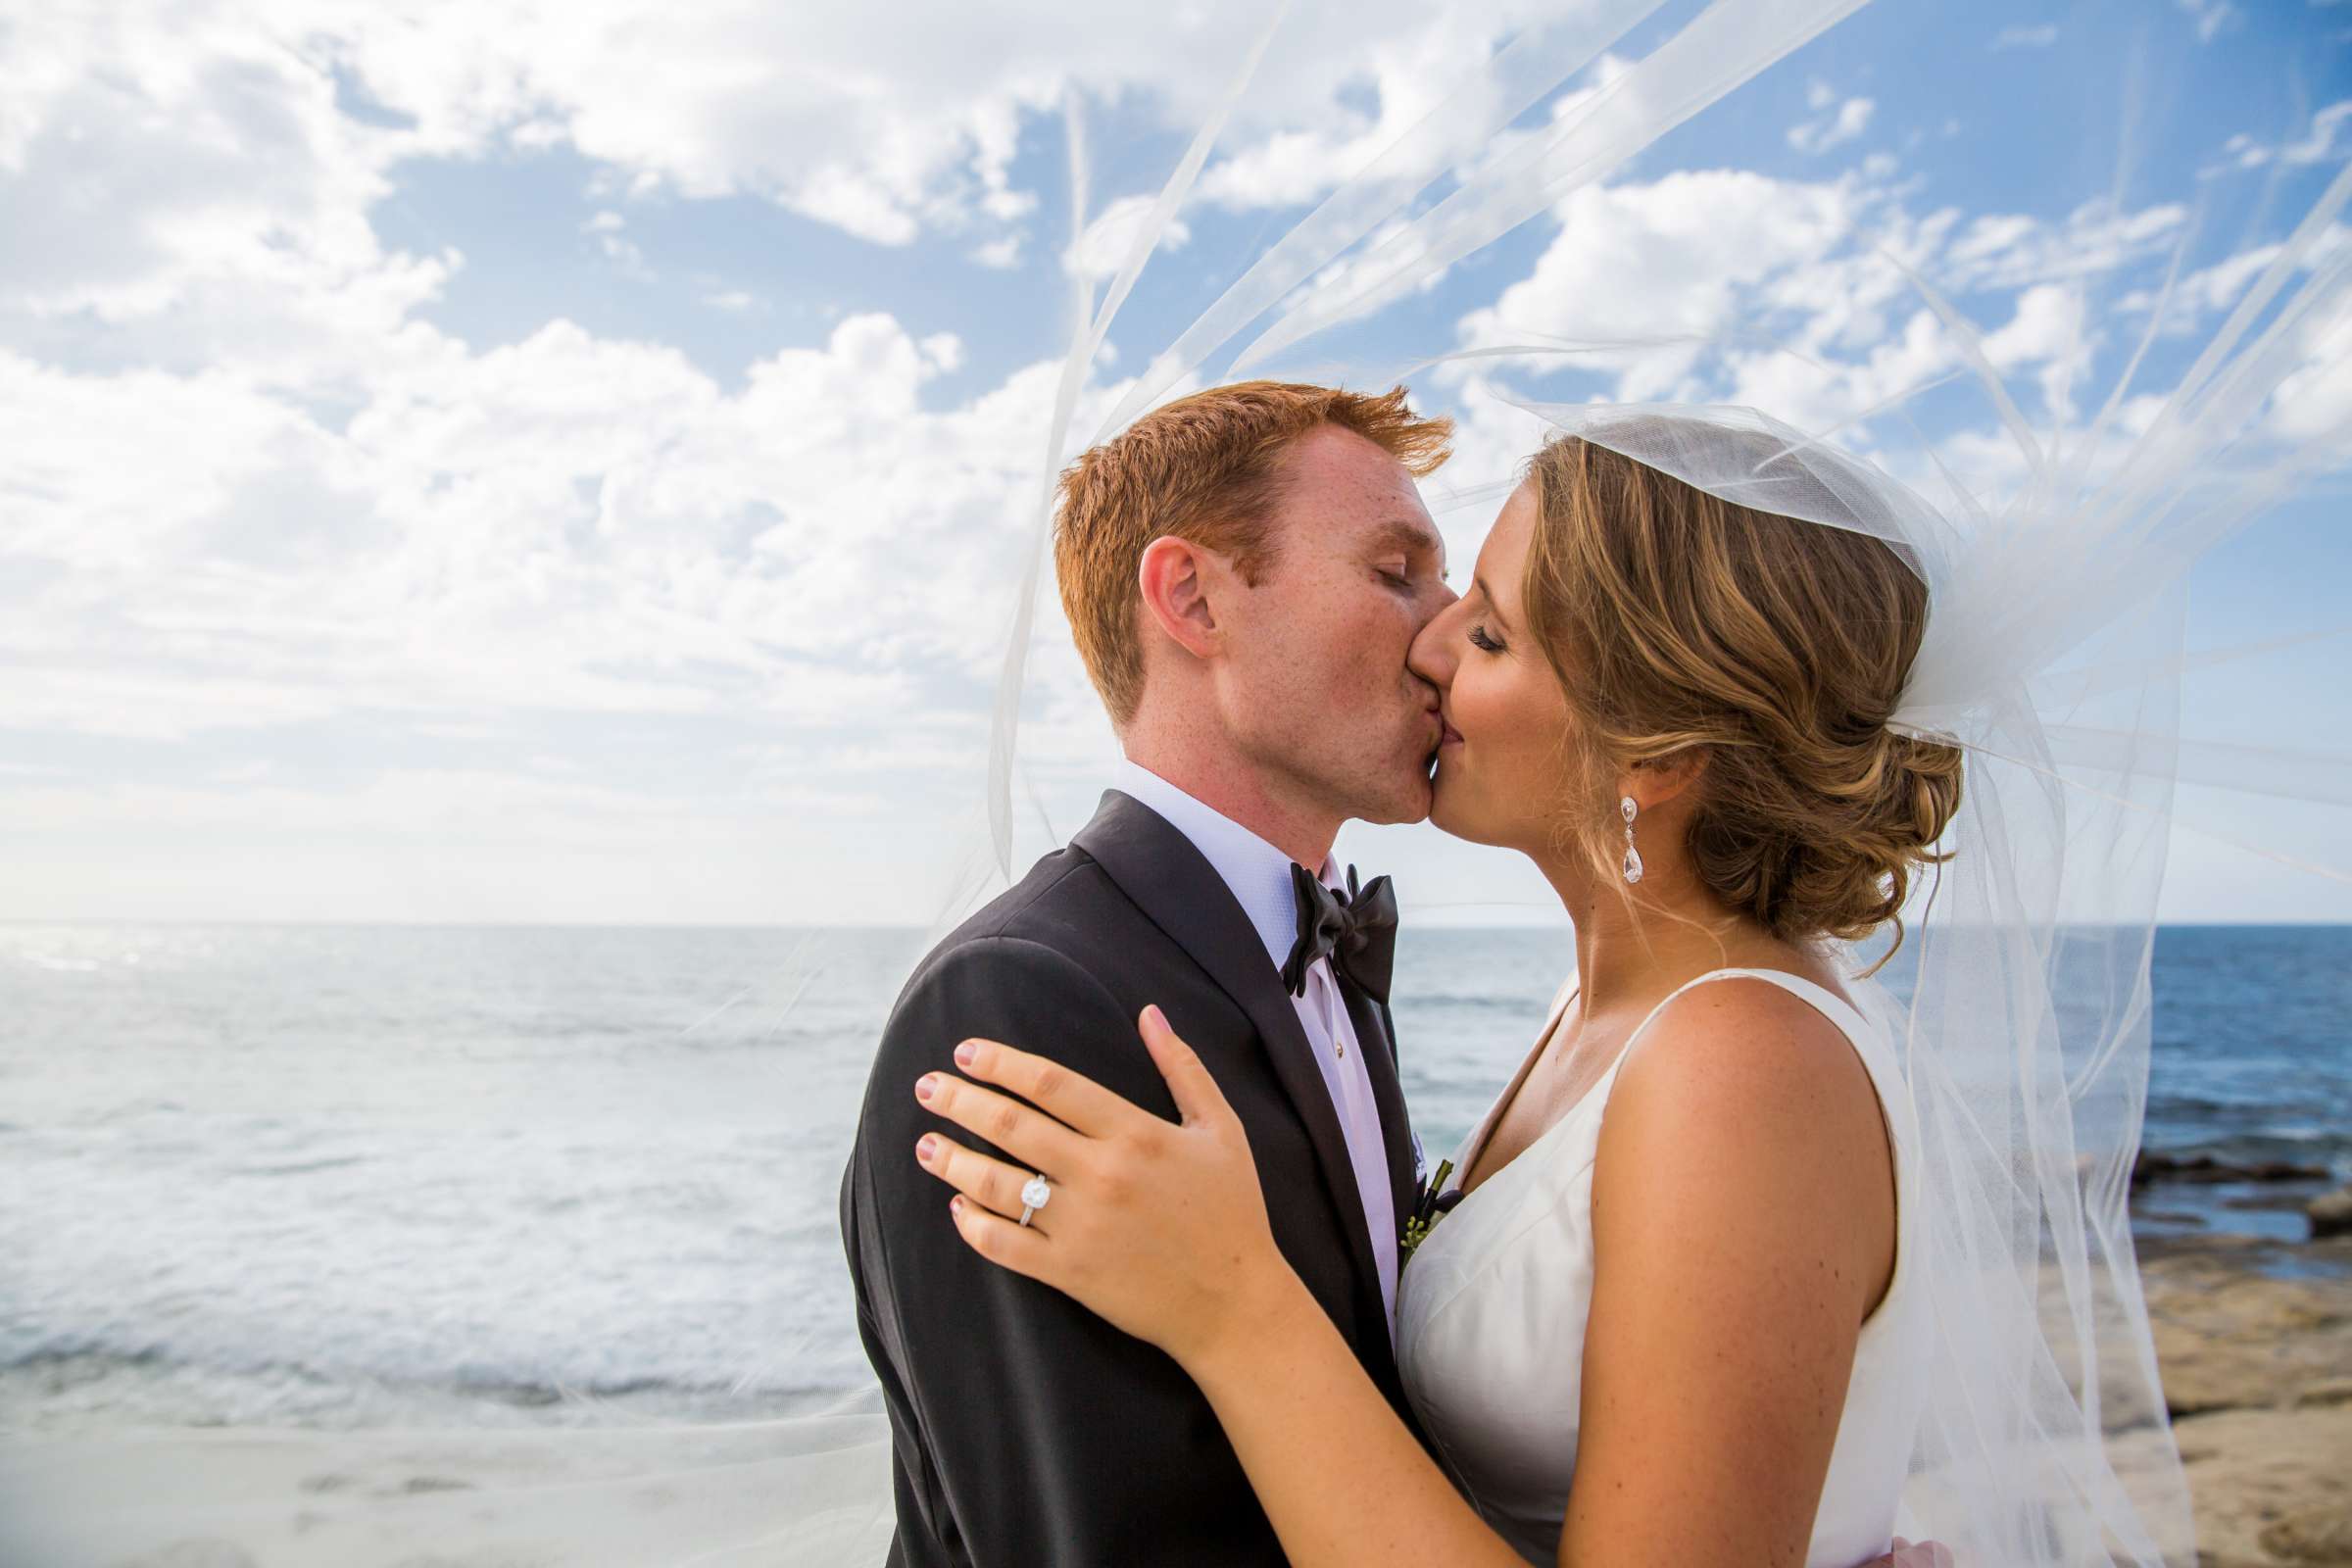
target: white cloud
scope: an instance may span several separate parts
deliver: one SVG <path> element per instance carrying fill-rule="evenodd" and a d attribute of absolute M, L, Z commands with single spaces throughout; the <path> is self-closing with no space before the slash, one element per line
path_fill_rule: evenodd
<path fill-rule="evenodd" d="M 1838 104 L 1833 112 L 1791 127 L 1787 134 L 1788 143 L 1798 151 L 1810 154 L 1823 153 L 1858 138 L 1868 127 L 1875 110 L 1875 101 L 1854 96 Z M 1816 82 L 1808 96 L 1809 105 L 1818 110 L 1827 109 L 1836 96 L 1823 84 Z"/>
<path fill-rule="evenodd" d="M 2282 380 L 2273 400 L 2266 425 L 2268 433 L 2283 441 L 2308 443 L 2334 453 L 2338 465 L 2352 461 L 2352 314 L 2340 313 L 2333 318 L 2313 319 L 2300 331 L 2301 366 Z"/>
<path fill-rule="evenodd" d="M 383 172 L 414 138 L 341 114 L 324 65 L 265 28 L 220 9 L 174 8 L 169 24 L 112 9 L 42 7 L 12 20 L 0 74 L 0 227 L 40 241 L 0 246 L 0 342 L 83 329 L 138 335 L 118 345 L 147 363 L 187 369 L 230 367 L 316 392 L 348 391 L 388 363 L 407 358 L 401 323 L 463 264 L 453 251 L 425 259 L 383 250 L 367 212 L 392 189 Z"/>
<path fill-rule="evenodd" d="M 1828 429 L 1964 368 L 1957 347 L 1904 271 L 1913 269 L 1969 313 L 1986 315 L 1985 351 L 2003 372 L 2034 381 L 2044 417 L 2069 421 L 2102 337 L 2081 299 L 2086 288 L 2111 299 L 2110 280 L 2162 261 L 2186 216 L 2177 205 L 2122 211 L 2102 199 L 2053 220 L 2021 214 L 1912 213 L 1890 168 L 1865 169 L 1826 181 L 1786 180 L 1738 170 L 1692 171 L 1579 191 L 1557 210 L 1558 230 L 1529 274 L 1458 322 L 1463 348 L 1617 344 L 1614 348 L 1449 363 L 1441 377 L 1463 387 L 1543 371 L 1586 371 L 1587 381 L 1538 383 L 1544 398 L 1583 397 L 1594 377 L 1612 400 L 1729 401 L 1756 406 L 1803 428 Z"/>
<path fill-rule="evenodd" d="M 1492 348 L 1531 342 L 1620 343 L 1630 339 L 1715 335 L 1743 318 L 1759 286 L 1824 256 L 1846 240 L 1858 220 L 1856 193 L 1845 183 L 1802 184 L 1739 171 L 1679 172 L 1652 182 L 1584 187 L 1558 208 L 1559 232 L 1527 277 L 1503 290 L 1494 306 L 1468 314 L 1459 326 L 1464 348 Z M 1694 346 L 1580 354 L 1564 364 L 1621 371 L 1617 396 L 1635 402 L 1669 395 L 1702 351 Z"/>
<path fill-rule="evenodd" d="M 2039 365 L 2038 382 L 2047 416 L 2060 422 L 2073 421 L 2078 412 L 2072 392 L 2076 383 L 2089 371 L 2097 340 L 2085 321 L 2085 302 L 2081 289 L 2040 283 L 2025 290 L 2018 299 L 2015 315 L 2007 324 L 1982 338 L 1982 348 L 1992 365 L 2004 371 Z"/>
<path fill-rule="evenodd" d="M 2009 323 L 1984 336 L 1982 345 L 1988 359 L 1997 367 L 2006 368 L 2053 359 L 2072 353 L 2083 338 L 2083 307 L 2079 293 L 2051 283 L 2030 288 L 2019 296 L 2016 312 Z"/>
<path fill-rule="evenodd" d="M 2165 254 L 2177 240 L 2189 213 L 2182 205 L 2168 203 L 2134 211 L 2121 210 L 2104 198 L 2082 205 L 2056 223 L 2020 214 L 1985 214 L 1971 220 L 1942 257 L 1944 275 L 1960 287 L 2015 290 L 2034 283 L 2110 272 L 2132 263 Z"/>
<path fill-rule="evenodd" d="M 2254 279 L 2269 268 L 2280 251 L 2278 245 L 2259 246 L 2182 275 L 2175 284 L 2164 329 L 2176 333 L 2191 330 L 2205 318 L 2231 305 Z M 2133 291 L 2121 302 L 2121 309 L 2134 313 L 2152 312 L 2161 294 L 2153 288 Z"/>
<path fill-rule="evenodd" d="M 1409 129 L 1421 124 L 1457 82 L 1472 75 L 1486 62 L 1494 33 L 1461 14 L 1441 12 L 1421 26 L 1367 38 L 1351 73 L 1340 81 L 1331 112 L 1301 125 L 1283 127 L 1216 161 L 1204 172 L 1197 191 L 1199 199 L 1237 209 L 1307 205 L 1361 172 Z M 1393 172 L 1409 180 L 1424 180 L 1447 166 L 1482 150 L 1468 141 L 1431 139 L 1418 166 L 1397 165 Z M 1605 53 L 1594 65 L 1595 81 L 1604 83 L 1624 67 Z M 1569 92 L 1554 103 L 1555 115 L 1573 106 L 1580 96 Z M 1515 145 L 1516 138 L 1507 134 L 1495 140 Z"/>
<path fill-rule="evenodd" d="M 2335 101 L 2314 113 L 2302 136 L 2277 145 L 2262 143 L 2246 133 L 2233 134 L 2225 144 L 2222 161 L 2204 172 L 2209 174 L 2258 168 L 2277 162 L 2291 166 L 2306 166 L 2332 161 L 2352 152 L 2352 146 L 2340 152 L 2337 144 L 2339 133 L 2352 132 L 2352 99 Z"/>
<path fill-rule="evenodd" d="M 1996 50 L 2027 48 L 2048 48 L 2055 44 L 2060 29 L 2054 24 L 2013 25 L 2002 28 L 1995 38 L 1992 47 Z"/>
<path fill-rule="evenodd" d="M 2174 334 L 2190 331 L 2215 314 L 2234 306 L 2249 285 L 2278 260 L 2283 247 L 2276 242 L 2251 247 L 2212 264 L 2185 272 L 2176 281 L 2163 329 Z M 2333 221 L 2316 240 L 2302 265 L 2304 271 L 2352 246 L 2352 227 Z M 2133 290 L 2118 301 L 2118 311 L 2136 315 L 2154 311 L 2160 293 L 2156 287 Z"/>
<path fill-rule="evenodd" d="M 1009 234 L 981 243 L 970 254 L 970 259 L 979 265 L 994 270 L 1010 270 L 1019 264 L 1023 249 L 1021 237 L 1017 234 Z"/>
<path fill-rule="evenodd" d="M 76 375 L 0 357 L 0 411 L 23 441 L 11 454 L 16 515 L 3 648 L 53 675 L 0 689 L 0 724 L 147 737 L 282 724 L 369 710 L 446 716 L 507 711 L 770 714 L 800 722 L 863 721 L 983 668 L 1001 631 L 979 595 L 1004 579 L 1034 492 L 1035 440 L 1052 380 L 1041 366 L 954 410 L 926 410 L 921 388 L 961 360 L 953 336 L 913 337 L 886 316 L 845 319 L 822 348 L 787 350 L 755 364 L 741 392 L 728 395 L 668 348 L 600 341 L 563 320 L 507 349 L 439 357 L 428 373 L 389 379 L 338 434 L 274 395 L 214 376 Z"/>
<path fill-rule="evenodd" d="M 1434 237 L 1431 232 L 1400 216 L 1383 221 L 1345 255 L 1323 268 L 1294 290 L 1284 308 L 1296 308 L 1312 298 L 1329 303 L 1355 302 L 1375 297 L 1398 275 L 1414 277 L 1413 291 L 1424 295 L 1442 286 L 1451 272 L 1451 266 L 1429 267 Z"/>
<path fill-rule="evenodd" d="M 634 195 L 662 187 L 691 198 L 752 193 L 881 244 L 906 244 L 926 223 L 1018 215 L 1026 203 L 1007 183 L 1021 114 L 1051 103 L 1056 83 L 1017 25 L 972 12 L 943 11 L 910 30 L 857 25 L 856 19 L 737 6 L 669 11 L 629 0 L 556 8 L 350 8 L 328 18 L 289 11 L 285 21 L 313 37 L 320 54 L 348 71 L 377 104 L 416 120 L 415 141 L 442 155 L 480 152 L 510 138 L 539 148 L 566 141 L 587 157 L 642 179 Z"/>
<path fill-rule="evenodd" d="M 1141 237 L 1157 198 L 1139 195 L 1117 199 L 1088 223 L 1083 237 L 1063 254 L 1063 268 L 1097 280 L 1114 276 L 1125 263 L 1131 250 Z M 1190 239 L 1190 227 L 1179 218 L 1171 216 L 1163 225 L 1154 243 L 1159 254 L 1181 249 Z"/>
<path fill-rule="evenodd" d="M 622 275 L 636 281 L 653 282 L 657 279 L 640 247 L 624 236 L 626 220 L 619 213 L 607 210 L 598 212 L 582 225 L 583 230 L 597 241 L 600 251 Z"/>
<path fill-rule="evenodd" d="M 0 289 L 33 310 L 153 314 L 176 302 L 220 322 L 267 314 L 248 301 L 198 295 L 224 273 L 266 298 L 292 274 L 374 275 L 374 327 L 433 292 L 456 259 L 416 262 L 391 279 L 365 216 L 402 158 L 483 158 L 568 146 L 597 166 L 601 187 L 627 200 L 752 194 L 881 245 L 906 245 L 927 230 L 967 234 L 985 265 L 1003 265 L 1038 199 L 1012 182 L 1027 124 L 1077 92 L 1180 130 L 1197 125 L 1265 15 L 1243 0 L 1213 0 L 1124 14 L 1115 26 L 1076 26 L 1060 5 L 929 9 L 912 27 L 860 12 L 730 5 L 674 9 L 640 0 L 485 8 L 147 1 L 118 8 L 51 7 L 12 23 L 0 90 L 0 220 L 52 240 L 0 256 Z M 1322 194 L 1484 60 L 1498 37 L 1548 13 L 1537 0 L 1429 8 L 1403 0 L 1372 0 L 1350 14 L 1351 51 L 1332 51 L 1303 26 L 1278 32 L 1260 77 L 1282 86 L 1247 99 L 1200 189 L 1228 206 L 1283 205 Z"/>
<path fill-rule="evenodd" d="M 2177 0 L 2178 8 L 2191 18 L 2200 42 L 2209 42 L 2228 25 L 2241 17 L 2237 7 L 2229 0 Z"/>
<path fill-rule="evenodd" d="M 1034 209 L 1036 196 L 1011 184 L 1025 119 L 1055 110 L 1073 84 L 1095 101 L 1127 101 L 1189 130 L 1232 74 L 1240 43 L 1263 29 L 1263 9 L 1236 0 L 1122 11 L 1115 25 L 1079 24 L 1056 5 L 926 8 L 912 24 L 886 24 L 868 13 L 732 5 L 676 10 L 645 0 L 588 0 L 578 5 L 468 13 L 444 7 L 414 14 L 354 8 L 324 24 L 307 12 L 299 24 L 387 106 L 416 117 L 418 139 L 443 150 L 473 150 L 518 134 L 543 145 L 561 136 L 589 158 L 647 174 L 685 197 L 754 193 L 880 244 L 906 244 L 924 230 L 1012 225 Z M 1254 96 L 1203 187 L 1231 205 L 1282 204 L 1316 193 L 1352 170 L 1346 155 L 1364 120 L 1357 105 L 1369 70 L 1383 127 L 1410 125 L 1438 89 L 1483 58 L 1498 35 L 1547 11 L 1534 0 L 1429 8 L 1402 0 L 1372 0 L 1350 12 L 1350 50 L 1331 51 L 1303 27 L 1278 32 L 1261 73 L 1285 91 Z"/>

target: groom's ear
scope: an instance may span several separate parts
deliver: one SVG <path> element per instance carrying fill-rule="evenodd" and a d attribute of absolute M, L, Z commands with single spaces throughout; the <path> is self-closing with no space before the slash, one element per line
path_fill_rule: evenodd
<path fill-rule="evenodd" d="M 1221 632 L 1211 589 L 1226 577 L 1219 560 L 1195 542 L 1164 534 L 1147 546 L 1140 561 L 1138 581 L 1147 616 L 1162 633 L 1198 658 L 1205 658 L 1220 645 Z"/>

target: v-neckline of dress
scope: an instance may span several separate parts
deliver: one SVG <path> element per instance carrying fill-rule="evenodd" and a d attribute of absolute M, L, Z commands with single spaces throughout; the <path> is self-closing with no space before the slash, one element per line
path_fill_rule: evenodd
<path fill-rule="evenodd" d="M 1549 1044 L 1566 1011 L 1581 993 L 1581 985 L 1564 984 L 1531 1049 L 1511 1080 L 1490 1107 L 1463 1147 L 1464 1157 L 1457 1162 L 1454 1185 L 1461 1196 L 1457 1202 L 1464 1202 L 1521 1160 L 1569 1118 L 1598 1085 L 1599 1079 L 1515 1156 L 1488 1174 L 1474 1187 L 1464 1187 L 1463 1180 L 1483 1153 L 1503 1114 L 1514 1102 L 1526 1079 Z"/>

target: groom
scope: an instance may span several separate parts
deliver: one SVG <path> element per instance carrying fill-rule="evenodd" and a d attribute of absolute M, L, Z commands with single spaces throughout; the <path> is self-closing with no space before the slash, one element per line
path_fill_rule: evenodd
<path fill-rule="evenodd" d="M 1279 1544 L 1207 1402 L 1176 1363 L 1052 1290 L 981 1260 L 952 1227 L 943 1188 L 914 1162 L 915 1141 L 938 1123 L 916 1102 L 913 1085 L 971 1035 L 1027 1043 L 1171 1121 L 1177 1110 L 1135 1032 L 1138 1012 L 1155 1003 L 1200 1054 L 1246 1125 L 1279 1246 L 1409 1427 L 1392 1347 L 1399 1232 L 1418 1179 L 1386 1001 L 1394 910 L 1370 890 L 1350 903 L 1329 852 L 1344 821 L 1416 822 L 1430 808 L 1429 765 L 1441 731 L 1435 692 L 1404 667 L 1413 635 L 1455 596 L 1444 585 L 1444 545 L 1412 482 L 1446 461 L 1451 422 L 1413 415 L 1400 387 L 1379 398 L 1309 385 L 1255 382 L 1219 387 L 1164 407 L 1084 456 L 1063 475 L 1055 540 L 1057 577 L 1078 647 L 1126 756 L 1093 821 L 926 956 L 903 993 L 882 1038 L 841 1197 L 864 1347 L 882 1382 L 893 1431 L 897 1531 L 890 1562 L 909 1568 L 1283 1563 Z"/>

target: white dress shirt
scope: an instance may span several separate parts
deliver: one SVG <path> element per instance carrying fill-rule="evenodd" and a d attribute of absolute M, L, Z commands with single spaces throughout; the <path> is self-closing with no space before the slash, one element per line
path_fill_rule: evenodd
<path fill-rule="evenodd" d="M 1292 999 L 1342 1127 L 1372 1243 L 1383 1301 L 1394 1334 L 1397 1271 L 1396 1223 L 1379 1111 L 1351 1021 L 1326 956 L 1308 967 L 1304 994 Z M 1298 920 L 1289 855 L 1134 761 L 1122 760 L 1112 786 L 1160 814 L 1199 850 L 1229 887 L 1259 936 L 1277 972 L 1288 958 L 1297 938 Z M 1327 857 L 1318 876 L 1329 887 L 1345 886 L 1335 862 Z"/>

